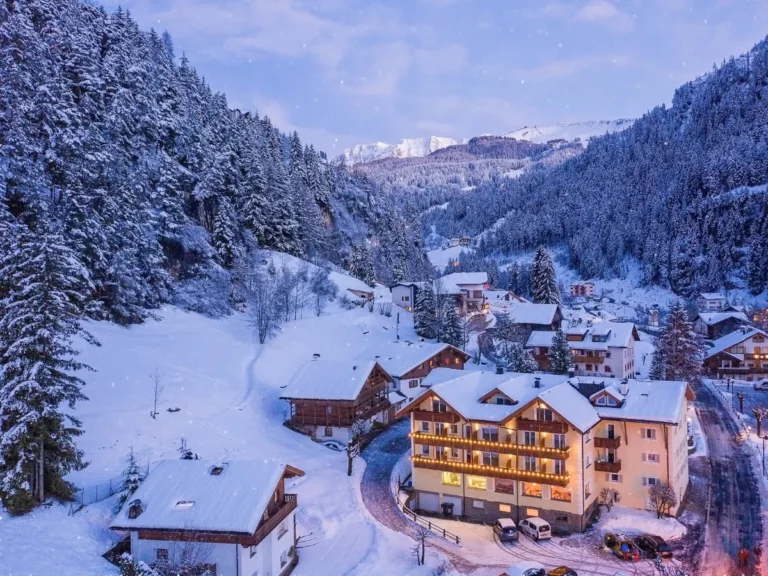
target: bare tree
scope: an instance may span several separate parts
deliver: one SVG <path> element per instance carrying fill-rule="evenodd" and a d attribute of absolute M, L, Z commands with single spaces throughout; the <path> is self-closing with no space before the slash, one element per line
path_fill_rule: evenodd
<path fill-rule="evenodd" d="M 379 314 L 387 317 L 391 317 L 392 311 L 393 306 L 391 302 L 381 302 L 378 304 Z"/>
<path fill-rule="evenodd" d="M 471 337 L 472 329 L 472 318 L 468 315 L 459 318 L 460 336 L 461 346 L 462 350 L 466 350 L 466 348 L 469 343 Z"/>
<path fill-rule="evenodd" d="M 215 564 L 210 562 L 213 551 L 213 545 L 205 542 L 182 540 L 180 535 L 178 539 L 169 541 L 167 559 L 159 560 L 153 567 L 159 576 L 177 576 L 182 575 L 215 576 Z M 186 529 L 179 534 L 188 533 L 192 530 Z"/>
<path fill-rule="evenodd" d="M 598 499 L 599 504 L 604 506 L 609 513 L 611 510 L 613 505 L 617 504 L 621 498 L 620 494 L 617 489 L 613 488 L 603 488 L 600 493 Z"/>
<path fill-rule="evenodd" d="M 164 377 L 157 367 L 156 367 L 155 371 L 149 375 L 153 385 L 153 410 L 151 413 L 152 419 L 156 418 L 158 411 L 158 404 L 162 396 L 164 390 L 164 386 L 162 383 Z"/>
<path fill-rule="evenodd" d="M 256 332 L 261 344 L 276 334 L 280 324 L 279 317 L 278 298 L 280 292 L 276 276 L 268 275 L 256 269 L 250 280 L 247 291 L 248 312 L 250 317 L 249 322 Z"/>
<path fill-rule="evenodd" d="M 372 428 L 372 423 L 368 420 L 362 419 L 358 419 L 352 424 L 351 429 L 353 440 L 355 443 L 359 438 L 360 436 L 364 436 L 370 432 Z"/>
<path fill-rule="evenodd" d="M 667 483 L 657 483 L 650 487 L 648 495 L 649 495 L 649 499 L 657 514 L 657 518 L 662 518 L 665 514 L 669 514 L 670 509 L 677 504 L 677 499 L 673 487 Z"/>
<path fill-rule="evenodd" d="M 755 416 L 757 427 L 756 431 L 759 438 L 761 435 L 762 422 L 764 418 L 768 415 L 768 408 L 764 407 L 760 407 L 758 408 L 753 408 L 753 415 Z"/>
<path fill-rule="evenodd" d="M 412 548 L 412 552 L 417 560 L 417 565 L 422 566 L 425 561 L 425 552 L 427 539 L 431 536 L 431 531 L 426 527 L 418 524 L 414 536 L 417 545 Z"/>

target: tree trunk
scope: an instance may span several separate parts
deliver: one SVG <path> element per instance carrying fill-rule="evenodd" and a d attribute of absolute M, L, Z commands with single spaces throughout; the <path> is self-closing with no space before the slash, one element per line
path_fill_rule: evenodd
<path fill-rule="evenodd" d="M 762 418 L 756 418 L 757 431 L 757 435 L 759 439 L 761 436 L 761 428 Z"/>
<path fill-rule="evenodd" d="M 38 469 L 37 488 L 37 492 L 36 496 L 38 503 L 42 503 L 44 499 L 44 442 L 41 438 L 39 445 Z"/>

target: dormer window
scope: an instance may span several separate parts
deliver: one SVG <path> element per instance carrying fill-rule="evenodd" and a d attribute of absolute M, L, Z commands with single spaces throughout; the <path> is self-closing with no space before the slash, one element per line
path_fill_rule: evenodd
<path fill-rule="evenodd" d="M 195 503 L 194 501 L 186 500 L 180 500 L 175 504 L 175 508 L 179 510 L 187 510 L 193 507 Z"/>
<path fill-rule="evenodd" d="M 224 466 L 222 465 L 216 465 L 212 467 L 210 471 L 210 475 L 217 476 L 221 475 L 224 470 Z"/>
<path fill-rule="evenodd" d="M 134 519 L 140 516 L 143 511 L 142 500 L 136 499 L 129 504 L 128 513 L 128 519 Z"/>
<path fill-rule="evenodd" d="M 596 405 L 601 406 L 615 407 L 618 406 L 618 402 L 611 396 L 605 394 L 596 399 Z"/>

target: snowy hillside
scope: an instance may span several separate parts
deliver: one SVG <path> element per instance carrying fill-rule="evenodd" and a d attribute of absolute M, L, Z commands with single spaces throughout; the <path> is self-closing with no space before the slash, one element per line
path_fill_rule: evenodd
<path fill-rule="evenodd" d="M 593 137 L 624 130 L 633 124 L 635 120 L 627 119 L 608 121 L 595 121 L 557 124 L 546 126 L 527 126 L 503 135 L 505 137 L 526 140 L 543 144 L 552 140 L 560 140 L 573 141 L 578 139 L 586 143 Z"/>
<path fill-rule="evenodd" d="M 381 142 L 369 144 L 360 144 L 351 148 L 345 149 L 342 156 L 347 164 L 352 164 L 368 162 L 384 158 L 400 158 L 423 157 L 438 150 L 451 146 L 466 143 L 468 139 L 458 139 L 446 137 L 432 136 L 420 138 L 405 138 L 395 145 L 391 145 Z"/>

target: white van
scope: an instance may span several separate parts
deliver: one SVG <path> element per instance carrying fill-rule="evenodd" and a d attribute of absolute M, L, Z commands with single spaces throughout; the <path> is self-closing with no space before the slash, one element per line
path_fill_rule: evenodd
<path fill-rule="evenodd" d="M 536 541 L 551 538 L 551 527 L 548 522 L 538 517 L 530 517 L 520 521 L 518 529 Z"/>

